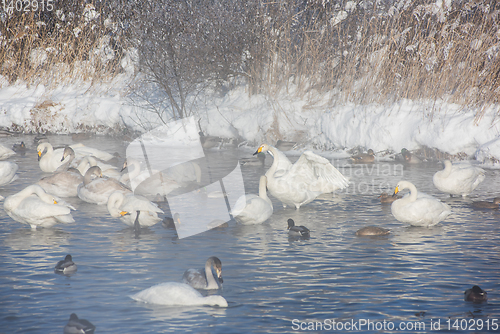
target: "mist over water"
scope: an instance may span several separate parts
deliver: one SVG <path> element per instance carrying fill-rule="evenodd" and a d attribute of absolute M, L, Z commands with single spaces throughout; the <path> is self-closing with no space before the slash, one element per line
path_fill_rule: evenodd
<path fill-rule="evenodd" d="M 11 219 L 4 210 L 0 210 L 0 326 L 2 333 L 61 333 L 72 312 L 97 326 L 96 333 L 150 333 L 173 332 L 229 333 L 253 332 L 288 333 L 310 325 L 370 321 L 374 323 L 391 322 L 396 326 L 423 323 L 426 327 L 412 332 L 429 332 L 431 324 L 439 320 L 443 330 L 449 320 L 490 320 L 500 318 L 498 299 L 500 254 L 499 249 L 500 211 L 477 211 L 470 208 L 471 201 L 495 198 L 499 185 L 498 170 L 486 170 L 486 179 L 469 198 L 450 197 L 437 191 L 432 183 L 432 175 L 443 167 L 438 162 L 412 166 L 386 162 L 369 165 L 349 165 L 340 159 L 332 162 L 352 182 L 347 189 L 332 196 L 326 195 L 298 209 L 284 208 L 273 198 L 274 212 L 270 219 L 261 225 L 243 227 L 230 220 L 228 227 L 209 231 L 179 240 L 175 229 L 167 229 L 158 224 L 146 230 L 136 237 L 133 230 L 110 216 L 105 207 L 86 203 L 76 198 L 67 200 L 78 209 L 72 213 L 76 223 L 34 230 Z M 128 296 L 159 283 L 180 280 L 187 268 L 202 268 L 209 255 L 221 258 L 224 286 L 218 293 L 228 300 L 229 307 L 167 307 L 136 302 Z M 381 191 L 392 191 L 398 180 L 412 181 L 420 190 L 435 196 L 451 206 L 453 213 L 448 219 L 431 228 L 410 227 L 399 223 L 392 216 L 389 205 L 381 205 L 377 197 Z M 18 156 L 9 159 L 19 165 L 19 180 L 0 189 L 5 198 L 42 178 L 34 150 Z M 205 153 L 217 178 L 227 163 L 252 154 L 250 149 L 210 150 Z M 241 166 L 246 193 L 257 193 L 259 178 L 273 162 L 268 155 L 265 168 Z M 100 137 L 84 141 L 86 145 L 125 155 L 126 142 Z M 476 283 L 488 292 L 488 303 L 479 305 L 463 301 L 463 291 Z M 306 240 L 289 239 L 286 229 L 288 217 L 311 229 L 311 238 Z M 78 266 L 78 271 L 70 277 L 54 274 L 53 267 L 69 253 Z M 369 224 L 391 229 L 388 236 L 368 238 L 354 236 L 357 230 Z M 49 140 L 55 144 L 67 142 L 69 136 L 51 136 Z M 206 214 L 191 203 L 183 203 L 201 218 Z M 365 327 L 362 332 L 377 332 L 377 327 L 372 330 Z M 25 136 L 24 142 L 31 142 L 33 137 Z"/>

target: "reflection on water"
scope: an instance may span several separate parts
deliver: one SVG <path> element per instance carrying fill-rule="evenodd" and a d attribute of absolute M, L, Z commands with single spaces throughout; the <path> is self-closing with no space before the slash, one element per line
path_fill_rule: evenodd
<path fill-rule="evenodd" d="M 432 175 L 443 167 L 439 164 L 407 166 L 382 163 L 364 167 L 346 165 L 343 170 L 351 179 L 351 187 L 333 196 L 327 194 L 298 210 L 284 207 L 273 199 L 274 213 L 263 225 L 239 226 L 232 219 L 227 227 L 207 230 L 203 233 L 179 239 L 176 230 L 165 228 L 160 224 L 143 230 L 137 237 L 132 229 L 110 216 L 105 207 L 82 202 L 78 199 L 67 200 L 78 209 L 73 214 L 76 223 L 35 230 L 14 221 L 0 209 L 0 331 L 7 333 L 60 333 L 72 311 L 95 324 L 98 332 L 151 333 L 187 331 L 209 333 L 268 332 L 292 332 L 292 321 L 359 320 L 406 322 L 424 321 L 428 328 L 419 332 L 428 332 L 430 321 L 467 318 L 498 319 L 500 314 L 498 299 L 500 258 L 500 211 L 473 210 L 469 204 L 475 200 L 488 200 L 498 195 L 500 172 L 487 170 L 487 178 L 469 198 L 451 197 L 437 192 L 432 183 Z M 224 284 L 220 293 L 229 301 L 229 308 L 205 307 L 168 307 L 135 302 L 128 296 L 158 283 L 181 280 L 185 269 L 202 267 L 209 255 L 221 258 Z M 432 194 L 450 205 L 454 213 L 446 220 L 431 228 L 410 227 L 399 223 L 391 216 L 390 205 L 381 205 L 377 197 L 381 191 L 391 192 L 401 178 L 413 182 L 419 190 Z M 212 167 L 202 178 L 203 188 L 234 171 L 236 157 L 250 157 L 256 148 L 243 149 L 236 151 L 207 151 L 200 161 Z M 15 193 L 44 175 L 38 168 L 35 151 L 12 158 L 20 167 L 19 180 L 0 189 L 3 197 Z M 273 158 L 267 157 L 265 166 L 241 166 L 246 193 L 258 193 L 258 179 L 270 165 Z M 83 143 L 125 156 L 126 143 L 106 138 L 93 138 Z M 489 303 L 479 305 L 463 302 L 463 291 L 476 283 L 488 292 Z M 67 254 L 71 254 L 79 270 L 70 277 L 54 274 L 53 267 Z M 187 200 L 177 199 L 176 207 L 184 208 L 193 220 L 208 221 L 206 209 Z M 312 230 L 310 239 L 289 239 L 287 228 L 288 217 Z M 379 237 L 357 237 L 354 232 L 367 225 L 376 225 L 390 230 L 390 235 Z M 203 201 L 220 200 L 223 196 L 208 196 L 208 187 L 200 190 L 196 196 L 205 196 Z M 69 136 L 48 136 L 55 144 L 72 143 Z M 31 137 L 26 136 L 16 141 L 31 142 Z M 159 203 L 162 209 L 169 212 L 167 203 Z M 345 164 L 341 161 L 334 161 L 335 166 Z M 222 208 L 228 213 L 225 201 Z"/>

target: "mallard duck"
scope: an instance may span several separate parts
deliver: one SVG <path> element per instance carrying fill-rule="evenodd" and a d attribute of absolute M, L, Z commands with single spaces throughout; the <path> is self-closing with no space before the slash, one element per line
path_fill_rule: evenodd
<path fill-rule="evenodd" d="M 405 162 L 411 164 L 417 164 L 423 162 L 404 147 L 401 151 L 402 159 Z"/>
<path fill-rule="evenodd" d="M 307 228 L 303 226 L 295 226 L 295 223 L 293 219 L 288 219 L 287 221 L 288 225 L 287 229 L 290 236 L 303 237 L 310 237 L 310 230 Z"/>
<path fill-rule="evenodd" d="M 8 215 L 16 221 L 30 225 L 34 230 L 37 226 L 46 227 L 50 227 L 58 223 L 72 223 L 74 220 L 71 214 L 71 210 L 75 210 L 75 208 L 68 204 L 56 199 L 53 195 L 47 193 L 38 185 L 30 185 L 21 191 L 13 195 L 7 197 L 4 202 L 4 208 Z"/>
<path fill-rule="evenodd" d="M 355 235 L 360 236 L 381 236 L 386 235 L 390 233 L 390 230 L 383 228 L 375 226 L 366 226 L 366 227 L 359 229 L 355 234 Z"/>
<path fill-rule="evenodd" d="M 183 282 L 191 286 L 196 289 L 205 289 L 203 290 L 219 289 L 219 283 L 222 284 L 223 283 L 222 272 L 222 265 L 220 259 L 214 256 L 212 256 L 206 261 L 204 269 L 189 269 L 185 271 L 182 278 Z M 217 282 L 215 279 L 212 270 L 212 266 L 215 270 L 215 273 L 217 278 Z"/>
<path fill-rule="evenodd" d="M 18 165 L 16 163 L 7 161 L 0 161 L 0 186 L 2 186 L 10 183 L 18 179 L 18 177 L 16 173 L 18 169 Z"/>
<path fill-rule="evenodd" d="M 227 307 L 228 305 L 226 299 L 219 295 L 212 295 L 205 297 L 199 292 L 189 285 L 184 283 L 172 282 L 167 282 L 156 285 L 132 295 L 131 298 L 137 301 L 154 304 L 174 306 L 178 305 L 195 306 L 205 305 Z"/>
<path fill-rule="evenodd" d="M 237 221 L 243 224 L 259 224 L 267 220 L 273 214 L 273 206 L 271 201 L 267 195 L 267 188 L 266 190 L 267 180 L 266 176 L 261 176 L 259 182 L 259 195 L 249 194 L 241 196 L 237 201 L 231 213 Z"/>
<path fill-rule="evenodd" d="M 476 285 L 471 288 L 466 290 L 464 293 L 464 301 L 470 301 L 475 303 L 479 303 L 486 302 L 487 300 L 487 292 L 480 288 L 480 287 Z"/>
<path fill-rule="evenodd" d="M 64 329 L 64 334 L 94 334 L 96 328 L 92 323 L 85 319 L 79 319 L 77 315 L 74 313 L 72 313 L 68 322 L 65 326 Z"/>
<path fill-rule="evenodd" d="M 267 187 L 270 193 L 284 204 L 294 206 L 298 209 L 302 205 L 306 204 L 312 201 L 321 194 L 327 193 L 331 193 L 338 189 L 343 189 L 348 186 L 348 180 L 326 159 L 309 151 L 304 152 L 293 165 L 281 151 L 267 144 L 262 144 L 253 155 L 263 152 L 270 152 L 274 159 L 273 163 L 266 173 L 267 181 Z"/>
<path fill-rule="evenodd" d="M 410 224 L 414 226 L 432 226 L 437 224 L 451 214 L 451 210 L 448 205 L 429 195 L 417 191 L 416 186 L 407 181 L 400 181 L 397 185 L 394 192 L 395 194 L 404 189 L 410 189 L 410 194 L 393 202 L 391 206 L 391 211 L 393 215 L 398 221 Z"/>
<path fill-rule="evenodd" d="M 27 148 L 24 142 L 22 140 L 20 144 L 14 144 L 12 148 L 16 153 L 20 153 L 22 156 L 27 150 Z"/>
<path fill-rule="evenodd" d="M 398 199 L 402 198 L 402 196 L 394 194 L 390 196 L 385 192 L 382 193 L 382 194 L 377 197 L 380 198 L 380 202 L 383 203 L 391 203 Z"/>
<path fill-rule="evenodd" d="M 111 178 L 103 177 L 101 170 L 97 165 L 88 169 L 84 176 L 84 182 L 78 186 L 77 192 L 79 198 L 86 202 L 100 205 L 108 203 L 108 199 L 111 194 L 116 191 L 120 191 L 124 193 L 131 193 L 131 190 L 117 180 Z"/>
<path fill-rule="evenodd" d="M 58 262 L 53 270 L 57 273 L 69 274 L 77 271 L 77 265 L 72 261 L 72 257 L 70 254 L 66 255 L 65 259 Z"/>
<path fill-rule="evenodd" d="M 363 153 L 353 156 L 350 157 L 353 163 L 371 163 L 375 161 L 375 155 L 373 150 L 371 149 L 370 149 L 366 152 L 368 153 Z"/>
<path fill-rule="evenodd" d="M 493 202 L 483 201 L 476 201 L 472 202 L 471 206 L 477 209 L 499 209 L 500 201 L 500 197 L 495 197 L 493 200 Z"/>
<path fill-rule="evenodd" d="M 107 206 L 108 211 L 112 217 L 119 218 L 122 222 L 131 227 L 134 227 L 137 217 L 137 221 L 141 227 L 147 227 L 152 226 L 162 220 L 157 214 L 164 212 L 154 203 L 153 203 L 146 198 L 142 196 L 131 193 L 124 194 L 123 191 L 118 190 L 111 193 L 108 199 Z M 136 213 L 139 212 L 140 216 Z"/>
<path fill-rule="evenodd" d="M 433 182 L 436 188 L 444 193 L 448 193 L 451 195 L 460 195 L 464 197 L 470 194 L 485 178 L 485 171 L 481 168 L 473 166 L 467 163 L 452 164 L 450 160 L 445 160 L 444 163 L 445 169 L 435 173 L 433 177 Z"/>

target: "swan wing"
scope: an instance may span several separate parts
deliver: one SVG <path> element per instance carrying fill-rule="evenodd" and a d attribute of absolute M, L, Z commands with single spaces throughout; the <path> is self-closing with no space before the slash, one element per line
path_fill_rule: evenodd
<path fill-rule="evenodd" d="M 305 151 L 289 171 L 288 175 L 293 183 L 302 183 L 306 186 L 308 190 L 321 193 L 329 193 L 339 189 L 343 189 L 348 186 L 348 180 L 326 159 L 310 151 Z"/>
<path fill-rule="evenodd" d="M 188 284 L 194 288 L 197 289 L 205 289 L 208 285 L 206 277 L 205 270 L 191 269 L 189 269 L 184 272 L 183 277 L 182 279 L 184 283 Z"/>

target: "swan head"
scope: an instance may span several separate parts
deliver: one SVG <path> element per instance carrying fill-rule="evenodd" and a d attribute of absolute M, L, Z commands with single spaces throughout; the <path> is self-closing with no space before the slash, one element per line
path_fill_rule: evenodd
<path fill-rule="evenodd" d="M 65 158 L 69 156 L 74 158 L 75 157 L 75 153 L 73 149 L 71 147 L 67 146 L 66 146 L 64 150 L 62 158 L 61 157 L 61 162 L 64 161 Z"/>
<path fill-rule="evenodd" d="M 464 293 L 464 300 L 467 301 L 471 301 L 475 303 L 479 303 L 486 302 L 487 300 L 487 292 L 482 289 L 478 286 L 476 285 L 471 288 L 472 289 L 467 289 Z"/>
<path fill-rule="evenodd" d="M 102 178 L 102 172 L 100 167 L 98 166 L 92 166 L 94 167 L 90 167 L 86 172 L 84 176 L 84 185 L 86 185 L 92 181 L 97 177 L 98 178 Z"/>
<path fill-rule="evenodd" d="M 209 260 L 214 267 L 215 269 L 218 281 L 222 284 L 223 283 L 222 272 L 222 264 L 219 258 L 218 258 L 214 256 L 209 259 Z"/>
<path fill-rule="evenodd" d="M 267 152 L 269 150 L 270 146 L 266 144 L 262 144 L 253 155 L 256 155 L 263 152 Z"/>

